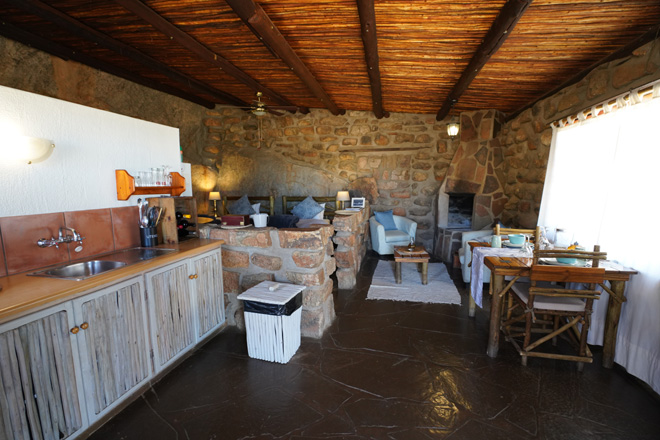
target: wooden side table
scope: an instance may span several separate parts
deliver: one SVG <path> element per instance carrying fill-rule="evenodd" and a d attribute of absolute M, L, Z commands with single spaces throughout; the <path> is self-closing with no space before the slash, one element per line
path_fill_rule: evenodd
<path fill-rule="evenodd" d="M 408 246 L 394 246 L 395 268 L 395 276 L 397 285 L 402 283 L 401 274 L 401 263 L 419 263 L 418 271 L 421 271 L 422 275 L 422 284 L 427 285 L 428 283 L 428 264 L 430 256 L 423 246 L 416 245 L 413 250 L 409 250 Z"/>

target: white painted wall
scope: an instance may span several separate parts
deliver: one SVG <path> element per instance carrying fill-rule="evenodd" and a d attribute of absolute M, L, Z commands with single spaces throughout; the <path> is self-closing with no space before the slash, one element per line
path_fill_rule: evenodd
<path fill-rule="evenodd" d="M 132 175 L 138 171 L 164 165 L 170 166 L 175 172 L 181 169 L 178 129 L 27 92 L 0 86 L 0 217 L 126 206 L 136 203 L 138 196 L 133 196 L 127 201 L 117 201 L 114 169 L 125 169 Z M 12 132 L 21 135 L 50 139 L 56 146 L 51 156 L 45 161 L 29 165 L 10 161 L 6 148 L 13 148 L 5 142 Z"/>

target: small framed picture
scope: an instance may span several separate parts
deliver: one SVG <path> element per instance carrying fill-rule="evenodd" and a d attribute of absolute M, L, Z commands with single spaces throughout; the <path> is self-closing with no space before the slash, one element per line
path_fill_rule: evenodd
<path fill-rule="evenodd" d="M 355 197 L 351 198 L 351 207 L 354 208 L 363 208 L 365 205 L 365 198 L 363 197 Z"/>

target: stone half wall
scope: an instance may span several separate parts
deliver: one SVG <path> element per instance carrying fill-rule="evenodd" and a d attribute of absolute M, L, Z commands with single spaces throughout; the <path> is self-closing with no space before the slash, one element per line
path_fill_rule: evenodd
<path fill-rule="evenodd" d="M 336 215 L 333 220 L 333 225 L 336 232 L 333 241 L 337 247 L 335 251 L 335 256 L 337 268 L 336 275 L 339 289 L 349 289 L 355 287 L 358 273 L 370 242 L 369 227 L 368 222 L 371 212 L 368 201 L 366 205 L 358 214 L 348 215 Z"/>
<path fill-rule="evenodd" d="M 201 238 L 222 239 L 226 244 L 222 246 L 223 276 L 227 323 L 245 329 L 241 302 L 236 298 L 239 294 L 265 280 L 304 285 L 301 334 L 307 337 L 320 338 L 325 330 L 334 320 L 333 283 L 329 276 L 336 271 L 333 243 L 331 239 L 335 229 L 330 225 L 304 229 L 279 229 L 268 227 L 225 230 L 215 226 L 205 225 L 200 228 Z"/>
<path fill-rule="evenodd" d="M 660 38 L 637 49 L 629 56 L 599 66 L 580 81 L 539 102 L 504 125 L 499 137 L 506 164 L 504 190 L 509 198 L 502 216 L 502 222 L 506 225 L 526 227 L 534 227 L 537 223 L 552 138 L 551 123 L 564 117 L 571 115 L 630 90 L 660 79 Z M 578 168 L 586 164 L 577 164 Z"/>

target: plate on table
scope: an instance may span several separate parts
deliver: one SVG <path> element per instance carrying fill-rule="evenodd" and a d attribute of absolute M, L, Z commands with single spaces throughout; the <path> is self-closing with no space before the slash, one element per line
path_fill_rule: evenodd
<path fill-rule="evenodd" d="M 575 263 L 572 264 L 568 263 L 559 262 L 556 258 L 543 258 L 539 261 L 545 264 L 559 266 L 567 266 L 582 267 L 586 267 L 587 265 L 587 260 L 581 259 L 577 259 Z"/>
<path fill-rule="evenodd" d="M 246 228 L 253 225 L 221 225 L 220 228 L 225 229 L 239 229 Z"/>
<path fill-rule="evenodd" d="M 519 244 L 515 244 L 511 243 L 508 241 L 503 241 L 502 244 L 503 247 L 512 248 L 522 248 L 524 245 L 524 243 Z"/>

